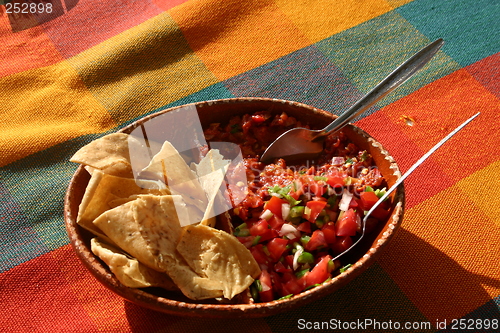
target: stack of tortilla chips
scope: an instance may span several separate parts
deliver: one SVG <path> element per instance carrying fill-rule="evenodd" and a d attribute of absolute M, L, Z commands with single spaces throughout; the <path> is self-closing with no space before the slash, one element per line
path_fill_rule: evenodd
<path fill-rule="evenodd" d="M 77 223 L 95 235 L 91 242 L 92 252 L 103 260 L 123 285 L 134 288 L 159 287 L 169 290 L 179 290 L 190 299 L 197 300 L 222 297 L 230 299 L 247 289 L 260 273 L 260 269 L 249 250 L 230 234 L 222 230 L 215 229 L 214 203 L 221 194 L 219 190 L 224 181 L 225 169 L 229 161 L 223 159 L 217 150 L 211 150 L 201 161 L 190 168 L 176 149 L 167 141 L 162 144 L 158 153 L 151 158 L 148 153 L 148 147 L 142 147 L 140 141 L 125 133 L 114 133 L 96 140 L 83 147 L 70 160 L 83 165 L 92 174 L 79 208 Z M 133 170 L 129 153 L 142 154 L 139 160 L 145 161 L 141 170 Z"/>

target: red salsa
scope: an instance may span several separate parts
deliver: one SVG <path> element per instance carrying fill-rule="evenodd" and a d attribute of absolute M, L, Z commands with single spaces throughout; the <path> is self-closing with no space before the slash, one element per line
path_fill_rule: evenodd
<path fill-rule="evenodd" d="M 326 140 L 324 152 L 314 161 L 305 161 L 301 164 L 287 165 L 283 158 L 269 164 L 259 163 L 259 157 L 273 140 L 290 128 L 308 126 L 285 114 L 273 115 L 268 111 L 233 117 L 226 125 L 214 124 L 204 131 L 207 142 L 220 141 L 237 143 L 241 147 L 248 184 L 235 183 L 228 187 L 228 193 L 234 205 L 230 213 L 235 235 L 251 252 L 262 269 L 261 277 L 250 287 L 254 301 L 264 302 L 294 295 L 329 280 L 341 267 L 340 263 L 331 259 L 350 247 L 360 231 L 361 221 L 365 214 L 384 193 L 384 179 L 368 153 L 359 149 L 341 132 L 330 135 Z M 380 221 L 389 218 L 388 206 L 380 205 L 368 220 L 366 226 L 367 232 Z M 236 170 L 228 170 L 227 178 L 237 174 Z"/>

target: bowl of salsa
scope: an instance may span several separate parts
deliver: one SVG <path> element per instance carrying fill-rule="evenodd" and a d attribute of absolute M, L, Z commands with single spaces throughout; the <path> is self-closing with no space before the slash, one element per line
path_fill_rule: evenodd
<path fill-rule="evenodd" d="M 83 167 L 78 168 L 68 187 L 65 204 L 66 227 L 72 244 L 78 256 L 98 281 L 122 297 L 136 304 L 166 313 L 189 316 L 224 317 L 259 317 L 272 315 L 302 306 L 336 291 L 369 267 L 391 239 L 401 223 L 404 210 L 404 188 L 402 184 L 366 221 L 366 233 L 361 242 L 340 258 L 335 257 L 349 248 L 360 237 L 362 217 L 371 207 L 401 175 L 396 162 L 379 142 L 361 129 L 350 124 L 327 138 L 324 151 L 315 159 L 289 162 L 280 159 L 264 164 L 259 161 L 260 156 L 271 142 L 287 130 L 295 127 L 322 128 L 335 118 L 331 113 L 297 102 L 263 98 L 236 98 L 194 103 L 189 106 L 196 108 L 205 142 L 196 152 L 204 156 L 212 147 L 221 147 L 220 143 L 230 143 L 239 148 L 241 163 L 230 165 L 226 171 L 226 186 L 223 191 L 230 208 L 215 216 L 215 227 L 233 236 L 252 257 L 259 270 L 247 288 L 230 300 L 220 298 L 197 300 L 190 299 L 181 293 L 154 287 L 134 288 L 124 286 L 101 260 L 91 250 L 92 235 L 75 221 L 90 178 L 88 171 Z M 181 106 L 164 110 L 147 116 L 120 130 L 121 133 L 130 133 L 158 117 L 186 106 Z M 221 155 L 232 154 L 221 149 Z"/>

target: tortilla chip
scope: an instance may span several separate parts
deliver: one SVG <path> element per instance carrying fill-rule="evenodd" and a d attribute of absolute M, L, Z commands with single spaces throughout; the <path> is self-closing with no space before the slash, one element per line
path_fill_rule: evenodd
<path fill-rule="evenodd" d="M 118 280 L 125 286 L 133 288 L 158 287 L 172 291 L 179 290 L 170 278 L 165 274 L 154 270 L 143 265 L 136 259 L 131 257 L 116 247 L 106 243 L 96 237 L 91 240 L 91 248 L 92 252 L 105 262 L 105 263 Z"/>
<path fill-rule="evenodd" d="M 201 186 L 197 179 L 196 175 L 192 172 L 177 150 L 173 146 L 170 142 L 165 141 L 159 153 L 155 155 L 147 167 L 139 173 L 138 178 L 143 179 L 159 180 L 168 185 L 172 194 L 181 195 L 184 201 L 189 205 L 193 205 L 203 212 L 205 211 L 207 204 L 207 199 Z"/>
<path fill-rule="evenodd" d="M 146 194 L 164 195 L 169 193 L 168 189 L 152 189 L 139 187 L 133 179 L 114 176 L 106 174 L 99 170 L 95 169 L 89 182 L 79 208 L 77 219 L 77 223 L 86 229 L 94 233 L 95 235 L 102 236 L 102 232 L 92 223 L 96 218 L 106 211 L 114 207 L 113 203 L 120 199 L 128 198 L 133 195 Z"/>
<path fill-rule="evenodd" d="M 104 136 L 91 142 L 78 150 L 69 161 L 86 165 L 91 167 L 115 175 L 128 177 L 132 177 L 131 167 L 129 161 L 128 134 L 122 133 L 114 133 Z"/>
<path fill-rule="evenodd" d="M 233 236 L 223 231 L 199 224 L 185 227 L 181 238 L 177 246 L 177 250 L 194 271 L 200 276 L 204 276 L 213 281 L 220 281 L 224 297 L 230 299 L 247 289 L 260 274 L 260 270 L 259 266 L 248 249 Z"/>
<path fill-rule="evenodd" d="M 198 176 L 198 180 L 206 195 L 208 200 L 208 203 L 202 219 L 201 224 L 208 225 L 214 228 L 216 221 L 215 216 L 224 211 L 226 211 L 231 207 L 220 208 L 222 202 L 223 204 L 223 197 L 220 191 L 221 187 L 224 183 L 224 179 L 227 168 L 230 162 L 229 160 L 224 160 L 223 157 L 218 150 L 211 149 L 199 164 L 192 164 L 192 168 Z M 181 220 L 181 225 L 184 225 Z"/>
<path fill-rule="evenodd" d="M 182 201 L 182 196 L 166 195 L 162 196 L 144 195 L 104 213 L 93 222 L 98 227 L 119 247 L 148 267 L 158 271 L 167 273 L 174 282 L 185 295 L 192 299 L 201 299 L 214 298 L 222 296 L 222 292 L 217 281 L 212 281 L 195 273 L 178 253 L 176 249 L 182 230 L 177 216 L 188 213 L 176 210 L 181 206 L 178 201 Z"/>

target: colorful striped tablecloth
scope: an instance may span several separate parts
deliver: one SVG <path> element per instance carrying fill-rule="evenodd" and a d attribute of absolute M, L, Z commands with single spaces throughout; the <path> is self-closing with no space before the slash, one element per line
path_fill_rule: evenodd
<path fill-rule="evenodd" d="M 344 332 L 500 332 L 500 302 L 500 2 L 488 0 L 134 0 L 105 1 L 101 0 L 2 0 L 0 10 L 0 331 L 6 332 L 289 332 L 310 330 Z M 414 52 L 439 37 L 446 42 L 435 58 L 418 74 L 355 123 L 380 141 L 396 159 L 403 171 L 457 125 L 479 111 L 481 115 L 441 149 L 404 182 L 407 194 L 406 212 L 402 227 L 378 261 L 350 284 L 331 295 L 297 310 L 266 318 L 242 320 L 194 319 L 156 313 L 125 301 L 100 285 L 75 257 L 63 223 L 63 197 L 76 165 L 67 161 L 83 144 L 120 128 L 142 116 L 170 106 L 199 101 L 242 96 L 270 97 L 298 101 L 338 114 L 364 94 Z M 415 120 L 412 127 L 405 120 L 405 116 Z"/>

